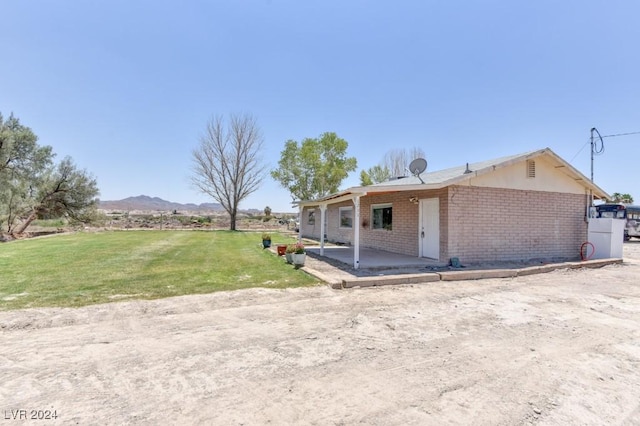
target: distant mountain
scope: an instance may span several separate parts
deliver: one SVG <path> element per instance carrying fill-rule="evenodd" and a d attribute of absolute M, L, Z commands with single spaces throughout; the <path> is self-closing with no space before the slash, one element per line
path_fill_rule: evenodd
<path fill-rule="evenodd" d="M 143 195 L 133 197 L 129 197 L 121 200 L 107 201 L 100 201 L 99 208 L 105 210 L 120 210 L 127 211 L 131 210 L 154 211 L 171 211 L 175 210 L 179 212 L 190 211 L 224 211 L 220 203 L 202 203 L 198 205 L 193 203 L 184 204 L 167 201 L 157 197 L 151 197 Z"/>

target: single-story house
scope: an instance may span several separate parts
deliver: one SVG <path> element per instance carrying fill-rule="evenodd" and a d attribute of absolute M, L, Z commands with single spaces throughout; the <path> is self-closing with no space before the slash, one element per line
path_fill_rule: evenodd
<path fill-rule="evenodd" d="M 353 187 L 319 199 L 299 201 L 300 237 L 320 239 L 322 255 L 325 240 L 354 246 L 354 268 L 359 267 L 360 246 L 445 262 L 455 257 L 465 264 L 533 260 L 578 260 L 581 244 L 587 240 L 587 224 L 589 208 L 593 200 L 609 198 L 608 194 L 550 149 L 546 148 L 535 151 L 392 180 L 368 186 Z"/>

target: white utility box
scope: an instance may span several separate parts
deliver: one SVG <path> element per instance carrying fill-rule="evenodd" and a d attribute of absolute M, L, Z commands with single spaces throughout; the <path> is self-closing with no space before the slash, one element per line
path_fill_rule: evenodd
<path fill-rule="evenodd" d="M 590 218 L 588 225 L 588 240 L 594 247 L 594 253 L 591 259 L 623 258 L 623 251 L 624 231 L 626 223 L 625 219 L 605 218 Z"/>

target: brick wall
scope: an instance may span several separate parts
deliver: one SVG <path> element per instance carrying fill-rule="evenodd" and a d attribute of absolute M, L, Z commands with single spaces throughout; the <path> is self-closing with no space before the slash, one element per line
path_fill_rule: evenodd
<path fill-rule="evenodd" d="M 587 238 L 587 226 L 584 221 L 585 195 L 580 195 L 561 193 L 455 186 L 449 188 L 447 220 L 448 228 L 446 258 L 459 257 L 462 263 L 470 263 L 536 259 L 545 260 L 578 259 L 580 246 Z"/>
<path fill-rule="evenodd" d="M 440 198 L 440 240 L 441 254 L 443 249 L 443 235 L 446 239 L 446 220 L 443 220 L 442 212 L 447 210 L 446 189 L 435 191 L 417 191 L 367 196 L 361 199 L 361 219 L 360 238 L 362 246 L 367 247 L 379 248 L 389 251 L 414 256 L 419 256 L 419 232 L 418 228 L 419 218 L 419 205 L 409 201 L 409 197 L 426 198 Z M 371 212 L 371 206 L 375 204 L 385 204 L 392 203 L 392 230 L 372 229 Z M 368 226 L 361 226 L 364 220 Z"/>
<path fill-rule="evenodd" d="M 345 228 L 340 226 L 340 207 L 352 207 L 352 215 L 355 224 L 355 211 L 353 201 L 346 201 L 340 203 L 328 205 L 325 214 L 325 233 L 327 241 L 335 243 L 353 244 L 353 228 Z M 301 226 L 302 237 L 320 240 L 321 224 L 321 211 L 319 207 L 310 207 L 303 210 Z M 308 220 L 310 211 L 315 212 L 315 224 L 309 224 Z"/>
<path fill-rule="evenodd" d="M 374 247 L 393 252 L 416 256 L 418 255 L 418 235 L 417 231 L 418 205 L 414 204 L 409 201 L 409 195 L 401 193 L 368 196 L 361 199 L 361 226 L 364 219 L 367 226 L 361 227 L 360 238 L 362 247 Z M 392 205 L 392 230 L 378 229 L 373 229 L 373 221 L 371 216 L 371 212 L 372 205 L 379 204 L 388 204 Z"/>
<path fill-rule="evenodd" d="M 321 215 L 320 208 L 313 207 L 303 208 L 300 224 L 300 232 L 303 237 L 316 239 L 320 240 L 320 225 Z M 315 224 L 308 224 L 309 215 L 309 211 L 313 211 L 315 215 Z"/>
<path fill-rule="evenodd" d="M 355 227 L 355 211 L 354 204 L 351 200 L 339 203 L 328 206 L 326 213 L 327 215 L 327 239 L 331 242 L 350 244 L 353 244 L 353 228 L 340 227 L 340 207 L 350 207 L 352 211 L 353 225 Z"/>
<path fill-rule="evenodd" d="M 410 202 L 409 198 L 414 196 L 420 199 L 438 197 L 440 207 L 440 260 L 445 261 L 457 256 L 463 264 L 538 259 L 543 260 L 578 259 L 580 245 L 587 239 L 587 226 L 584 221 L 585 195 L 546 192 L 460 186 L 453 186 L 442 190 L 426 191 L 413 191 L 366 196 L 360 200 L 360 223 L 356 223 L 354 208 L 354 226 L 360 226 L 360 243 L 362 247 L 369 247 L 414 256 L 419 255 L 419 205 Z M 353 229 L 339 227 L 339 207 L 354 206 L 350 200 L 337 204 L 329 205 L 326 211 L 327 221 L 326 235 L 329 241 L 353 244 Z M 371 208 L 375 204 L 392 204 L 392 230 L 372 229 Z M 302 236 L 320 239 L 320 208 L 315 208 L 315 225 L 308 225 L 308 209 L 304 209 L 301 224 Z"/>

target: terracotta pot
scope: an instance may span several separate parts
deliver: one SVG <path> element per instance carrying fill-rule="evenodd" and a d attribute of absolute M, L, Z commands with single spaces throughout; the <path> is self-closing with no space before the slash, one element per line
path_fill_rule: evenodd
<path fill-rule="evenodd" d="M 286 254 L 286 251 L 287 245 L 277 245 L 277 252 L 278 256 L 282 256 Z"/>

